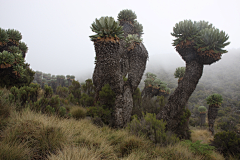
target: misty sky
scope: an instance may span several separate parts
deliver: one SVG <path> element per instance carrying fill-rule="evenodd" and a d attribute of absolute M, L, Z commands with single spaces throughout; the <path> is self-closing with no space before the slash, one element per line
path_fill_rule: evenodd
<path fill-rule="evenodd" d="M 73 74 L 80 80 L 92 77 L 94 69 L 94 59 L 95 55 L 93 43 L 88 36 L 95 34 L 91 31 L 90 26 L 96 18 L 103 16 L 113 16 L 117 21 L 117 16 L 120 11 L 124 9 L 131 9 L 136 13 L 138 22 L 142 23 L 144 32 L 143 41 L 149 53 L 149 60 L 147 63 L 147 67 L 156 63 L 166 65 L 178 63 L 183 65 L 185 64 L 172 45 L 172 40 L 175 38 L 170 35 L 175 24 L 182 20 L 189 19 L 193 21 L 205 20 L 211 23 L 217 28 L 224 31 L 229 35 L 231 44 L 225 48 L 227 49 L 240 48 L 239 42 L 240 32 L 240 0 L 175 0 L 143 0 L 93 0 L 89 1 L 77 0 L 67 0 L 63 1 L 59 0 L 0 0 L 0 27 L 4 29 L 16 29 L 20 31 L 23 37 L 22 41 L 26 43 L 29 49 L 26 60 L 34 71 L 38 70 L 47 73 L 62 75 Z"/>

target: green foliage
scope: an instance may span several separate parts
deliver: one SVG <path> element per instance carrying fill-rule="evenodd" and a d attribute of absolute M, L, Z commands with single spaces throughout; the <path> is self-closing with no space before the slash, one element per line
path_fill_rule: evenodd
<path fill-rule="evenodd" d="M 47 98 L 51 98 L 53 94 L 53 88 L 52 90 L 51 86 L 45 85 L 44 88 L 44 97 Z"/>
<path fill-rule="evenodd" d="M 226 113 L 222 110 L 218 110 L 218 116 L 221 117 L 226 115 Z"/>
<path fill-rule="evenodd" d="M 56 90 L 56 94 L 57 94 L 62 98 L 66 98 L 69 94 L 69 89 L 66 87 L 64 87 L 58 86 Z"/>
<path fill-rule="evenodd" d="M 146 113 L 145 116 L 143 112 L 143 117 L 140 121 L 136 115 L 135 115 L 132 117 L 133 119 L 128 125 L 126 129 L 131 133 L 138 136 L 145 136 L 157 144 L 158 143 L 162 146 L 167 146 L 165 145 L 173 144 L 179 142 L 179 138 L 169 132 L 165 132 L 165 130 L 166 122 L 163 122 L 163 120 L 160 120 L 156 119 L 156 114 Z"/>
<path fill-rule="evenodd" d="M 106 109 L 110 109 L 114 107 L 115 101 L 115 94 L 110 87 L 110 85 L 109 84 L 105 84 L 102 88 L 100 92 L 99 90 L 99 98 L 100 104 L 104 109 L 108 108 Z"/>
<path fill-rule="evenodd" d="M 142 24 L 141 24 L 136 20 L 134 20 L 134 27 L 135 33 L 139 35 L 140 38 L 143 33 L 143 28 Z"/>
<path fill-rule="evenodd" d="M 81 87 L 79 82 L 74 80 L 73 81 L 71 86 L 69 86 L 69 90 L 70 92 L 74 97 L 73 96 L 74 99 L 72 103 L 79 104 L 80 104 L 81 94 Z"/>
<path fill-rule="evenodd" d="M 28 50 L 28 49 L 27 45 L 23 42 L 19 42 L 19 48 L 22 52 L 26 53 Z"/>
<path fill-rule="evenodd" d="M 89 36 L 91 40 L 92 41 L 96 41 L 97 39 L 106 38 L 113 38 L 122 39 L 123 37 L 123 33 L 122 26 L 119 26 L 119 22 L 116 22 L 113 17 L 109 17 L 107 16 L 105 17 L 101 17 L 100 19 L 96 19 L 95 22 L 92 23 L 91 27 L 90 27 L 93 32 L 98 33 L 95 35 Z"/>
<path fill-rule="evenodd" d="M 177 70 L 174 72 L 175 79 L 176 78 L 182 78 L 184 76 L 185 72 L 185 67 L 179 67 L 175 69 Z"/>
<path fill-rule="evenodd" d="M 51 114 L 55 113 L 55 109 L 49 105 L 47 106 L 46 107 L 46 113 Z"/>
<path fill-rule="evenodd" d="M 66 108 L 61 106 L 58 113 L 60 117 L 64 117 L 66 114 Z"/>
<path fill-rule="evenodd" d="M 85 107 L 86 106 L 93 106 L 94 104 L 94 98 L 87 95 L 88 94 L 83 93 L 80 100 L 80 104 Z"/>
<path fill-rule="evenodd" d="M 13 65 L 13 63 L 15 60 L 15 56 L 14 55 L 7 51 L 2 51 L 4 52 L 0 52 L 0 64 L 9 64 Z"/>
<path fill-rule="evenodd" d="M 120 11 L 118 15 L 118 21 L 129 21 L 133 23 L 134 23 L 134 21 L 137 17 L 135 13 L 136 12 L 134 12 L 131 10 L 126 9 L 121 11 Z"/>
<path fill-rule="evenodd" d="M 101 119 L 104 123 L 108 125 L 109 124 L 111 123 L 111 114 L 112 110 L 107 109 L 103 109 L 103 107 L 98 106 L 96 107 L 91 107 L 87 108 L 87 116 L 90 116 L 94 118 L 98 117 L 101 118 Z"/>
<path fill-rule="evenodd" d="M 180 118 L 181 118 L 180 126 L 181 125 L 183 125 L 186 121 L 187 123 L 187 119 L 191 116 L 191 113 L 189 109 L 183 109 L 183 113 Z"/>
<path fill-rule="evenodd" d="M 136 34 L 127 34 L 129 35 L 125 38 L 125 42 L 129 44 L 137 43 L 141 43 L 143 39 L 138 37 L 138 35 Z"/>
<path fill-rule="evenodd" d="M 233 117 L 229 115 L 227 117 L 223 117 L 218 120 L 217 127 L 223 130 L 224 131 L 235 131 L 236 133 L 237 129 L 236 125 L 240 122 L 239 119 L 240 121 L 240 116 L 236 115 L 234 116 L 236 117 Z"/>
<path fill-rule="evenodd" d="M 230 42 L 225 42 L 228 40 L 229 36 L 224 33 L 226 32 L 220 31 L 218 30 L 220 29 L 216 29 L 211 25 L 213 24 L 208 24 L 208 22 L 203 21 L 195 22 L 197 21 L 192 22 L 191 20 L 186 20 L 182 21 L 178 22 L 180 23 L 176 23 L 174 28 L 173 29 L 173 33 L 170 34 L 176 38 L 173 43 L 173 46 L 176 46 L 181 42 L 191 41 L 194 42 L 194 46 L 196 49 L 200 49 L 200 51 L 210 50 L 214 50 L 215 53 L 226 53 L 227 51 L 221 49 L 230 44 Z"/>
<path fill-rule="evenodd" d="M 207 156 L 208 158 L 208 155 L 210 159 L 210 156 L 215 148 L 216 147 L 210 146 L 208 145 L 210 144 L 203 144 L 199 143 L 202 141 L 199 140 L 193 143 L 192 141 L 188 140 L 185 140 L 181 141 L 181 145 L 182 143 L 183 145 L 189 147 L 190 149 L 194 154 Z"/>
<path fill-rule="evenodd" d="M 199 112 L 202 113 L 206 113 L 207 109 L 205 106 L 199 106 L 198 109 Z"/>
<path fill-rule="evenodd" d="M 0 42 L 5 43 L 5 45 L 8 41 L 8 37 L 9 38 L 7 33 L 6 30 L 5 30 L 1 28 L 0 29 Z M 0 46 L 1 46 L 1 45 L 0 44 Z"/>
<path fill-rule="evenodd" d="M 15 40 L 16 41 L 20 41 L 22 38 L 22 36 L 20 32 L 16 30 L 12 29 L 8 29 L 7 32 L 9 39 Z"/>
<path fill-rule="evenodd" d="M 222 104 L 223 100 L 222 96 L 219 94 L 215 94 L 217 93 L 213 94 L 207 97 L 206 100 L 208 105 L 216 105 L 220 106 Z"/>
<path fill-rule="evenodd" d="M 54 108 L 55 111 L 58 111 L 60 107 L 60 99 L 58 95 L 52 97 L 51 98 L 48 102 L 49 105 Z"/>
<path fill-rule="evenodd" d="M 230 155 L 236 156 L 236 157 L 240 158 L 240 139 L 236 134 L 235 132 L 231 131 L 222 131 L 224 132 L 220 132 L 214 135 L 214 140 L 213 140 L 211 145 L 213 145 L 216 149 L 218 151 L 226 157 L 228 157 Z"/>

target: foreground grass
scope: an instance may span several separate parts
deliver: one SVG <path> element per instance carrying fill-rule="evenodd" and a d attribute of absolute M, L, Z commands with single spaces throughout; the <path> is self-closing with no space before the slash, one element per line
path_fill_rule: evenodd
<path fill-rule="evenodd" d="M 196 155 L 190 151 L 187 147 L 181 145 L 180 143 L 173 146 L 161 147 L 156 147 L 149 141 L 142 137 L 137 137 L 130 134 L 126 131 L 122 129 L 120 130 L 114 130 L 107 127 L 99 128 L 97 126 L 93 125 L 91 121 L 86 119 L 81 120 L 69 119 L 62 119 L 55 116 L 48 116 L 25 109 L 23 112 L 12 112 L 8 120 L 7 126 L 5 128 L 1 133 L 0 150 L 0 158 L 8 160 L 19 159 L 17 160 L 34 159 L 67 160 L 106 159 L 122 159 L 126 160 L 147 159 L 182 159 L 186 160 L 187 159 L 191 160 L 210 159 L 201 155 Z M 212 153 L 211 159 L 224 159 L 220 154 Z"/>

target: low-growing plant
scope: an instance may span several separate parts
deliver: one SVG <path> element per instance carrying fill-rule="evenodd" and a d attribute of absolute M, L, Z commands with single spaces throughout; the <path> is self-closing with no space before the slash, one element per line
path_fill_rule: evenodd
<path fill-rule="evenodd" d="M 51 86 L 45 85 L 44 88 L 44 97 L 47 98 L 51 98 L 53 94 L 53 88 L 52 90 Z"/>
<path fill-rule="evenodd" d="M 46 113 L 51 114 L 55 113 L 55 109 L 49 105 L 47 106 L 46 107 Z"/>
<path fill-rule="evenodd" d="M 108 125 L 109 124 L 111 123 L 111 111 L 113 110 L 103 109 L 103 107 L 98 106 L 96 107 L 91 107 L 87 108 L 87 116 L 94 117 L 92 118 L 97 117 L 101 118 L 101 119 L 104 123 Z"/>
<path fill-rule="evenodd" d="M 66 108 L 61 106 L 58 113 L 60 117 L 64 117 L 66 114 Z"/>
<path fill-rule="evenodd" d="M 189 140 L 183 140 L 185 141 L 181 141 L 181 144 L 188 146 L 193 153 L 196 154 L 200 155 L 209 156 L 211 155 L 215 147 L 211 146 L 210 146 L 207 144 L 201 144 L 201 142 L 202 141 L 198 140 L 195 142 L 193 142 Z"/>

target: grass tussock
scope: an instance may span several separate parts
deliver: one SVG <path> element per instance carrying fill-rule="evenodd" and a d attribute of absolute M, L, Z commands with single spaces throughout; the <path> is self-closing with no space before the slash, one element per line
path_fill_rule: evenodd
<path fill-rule="evenodd" d="M 212 136 L 211 132 L 209 132 L 206 128 L 205 130 L 197 129 L 196 130 L 192 130 L 191 136 L 192 142 L 196 142 L 198 140 L 202 141 L 200 142 L 206 144 L 210 143 L 210 140 L 213 140 L 214 137 Z"/>
<path fill-rule="evenodd" d="M 85 108 L 77 106 L 73 106 L 70 110 L 70 112 L 73 118 L 78 119 L 76 120 L 82 119 L 86 117 L 87 111 Z"/>

